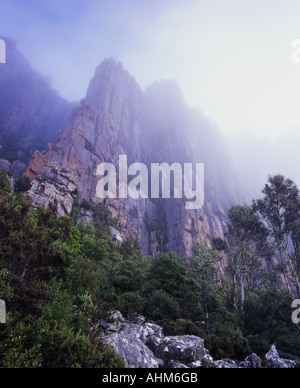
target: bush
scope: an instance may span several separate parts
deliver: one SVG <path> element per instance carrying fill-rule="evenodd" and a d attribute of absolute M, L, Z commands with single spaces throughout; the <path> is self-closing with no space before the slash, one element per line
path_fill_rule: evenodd
<path fill-rule="evenodd" d="M 233 329 L 225 335 L 221 335 L 213 334 L 205 338 L 206 347 L 209 349 L 210 353 L 214 359 L 230 358 L 241 361 L 245 359 L 250 353 L 251 355 L 251 350 L 247 338 L 243 337 L 242 333 L 236 331 Z"/>
<path fill-rule="evenodd" d="M 196 325 L 195 323 L 190 320 L 184 319 L 177 319 L 176 321 L 172 321 L 168 320 L 163 324 L 163 330 L 165 335 L 168 336 L 178 336 L 189 335 L 193 335 L 201 337 L 203 336 L 203 330 Z"/>
<path fill-rule="evenodd" d="M 79 333 L 74 332 L 72 328 L 69 328 L 56 324 L 48 331 L 44 333 L 42 347 L 43 351 L 42 364 L 42 368 L 125 368 L 124 361 L 121 356 L 117 355 L 112 348 L 98 341 L 93 341 L 88 337 Z"/>
<path fill-rule="evenodd" d="M 177 301 L 171 296 L 164 291 L 158 290 L 159 291 L 154 291 L 149 301 L 148 306 L 148 314 L 151 319 L 158 321 L 168 319 L 175 320 L 179 317 L 180 313 L 180 309 Z"/>
<path fill-rule="evenodd" d="M 288 333 L 284 335 L 279 336 L 277 340 L 276 339 L 276 344 L 277 348 L 284 352 L 292 354 L 296 356 L 300 357 L 300 338 L 299 331 L 294 332 L 296 333 Z"/>
<path fill-rule="evenodd" d="M 262 356 L 266 354 L 269 351 L 270 347 L 269 340 L 262 335 L 258 334 L 256 335 L 251 335 L 247 337 L 252 353 L 256 353 L 258 356 Z"/>
<path fill-rule="evenodd" d="M 11 193 L 11 187 L 10 180 L 9 180 L 7 171 L 0 171 L 0 194 L 5 195 L 7 195 Z"/>
<path fill-rule="evenodd" d="M 140 292 L 128 292 L 118 296 L 117 300 L 116 309 L 120 311 L 123 315 L 127 316 L 134 312 L 138 313 L 142 313 L 144 309 L 146 301 L 145 300 L 139 293 Z"/>
<path fill-rule="evenodd" d="M 27 176 L 23 176 L 15 180 L 15 192 L 20 193 L 24 193 L 28 191 L 30 189 L 31 185 L 29 178 Z"/>

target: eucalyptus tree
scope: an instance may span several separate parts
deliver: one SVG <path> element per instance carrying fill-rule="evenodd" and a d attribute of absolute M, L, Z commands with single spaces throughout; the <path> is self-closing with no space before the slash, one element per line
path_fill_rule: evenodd
<path fill-rule="evenodd" d="M 281 175 L 269 177 L 268 182 L 263 190 L 264 197 L 258 200 L 253 202 L 253 208 L 264 222 L 267 228 L 274 247 L 276 250 L 276 256 L 277 260 L 276 267 L 281 273 L 291 294 L 300 298 L 300 198 L 299 191 L 295 183 L 290 179 L 288 179 Z"/>

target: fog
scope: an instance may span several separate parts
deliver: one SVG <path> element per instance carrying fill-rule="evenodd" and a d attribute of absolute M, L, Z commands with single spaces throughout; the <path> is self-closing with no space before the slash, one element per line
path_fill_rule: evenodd
<path fill-rule="evenodd" d="M 189 106 L 198 106 L 220 129 L 226 141 L 236 170 L 250 196 L 257 196 L 270 174 L 281 173 L 300 183 L 298 144 L 300 139 L 300 65 L 291 61 L 293 40 L 300 38 L 300 0 L 105 0 L 0 0 L 0 34 L 17 40 L 19 49 L 24 53 L 34 68 L 43 74 L 51 77 L 53 86 L 66 99 L 76 101 L 84 96 L 95 69 L 104 58 L 111 57 L 122 62 L 125 68 L 134 76 L 144 90 L 153 82 L 162 79 L 176 79 Z"/>
<path fill-rule="evenodd" d="M 262 190 L 267 182 L 270 175 L 280 174 L 291 179 L 300 187 L 300 172 L 299 168 L 300 158 L 299 150 L 300 138 L 300 129 L 294 129 L 277 137 L 273 140 L 267 137 L 261 138 L 250 132 L 246 133 L 230 134 L 223 134 L 236 173 L 244 187 L 249 202 L 262 196 Z"/>

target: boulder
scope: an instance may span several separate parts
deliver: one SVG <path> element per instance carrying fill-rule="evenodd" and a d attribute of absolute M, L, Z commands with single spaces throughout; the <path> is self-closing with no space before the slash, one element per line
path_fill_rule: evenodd
<path fill-rule="evenodd" d="M 253 353 L 249 355 L 251 356 L 246 357 L 244 361 L 240 362 L 239 365 L 240 368 L 251 369 L 258 369 L 262 368 L 262 366 L 261 359 L 254 353 Z"/>
<path fill-rule="evenodd" d="M 142 341 L 137 338 L 135 334 L 114 333 L 114 334 L 108 336 L 103 338 L 103 342 L 112 346 L 118 354 L 122 355 L 124 359 L 127 368 L 158 368 L 163 365 L 163 362 L 154 356 L 154 355 L 151 351 Z"/>
<path fill-rule="evenodd" d="M 125 323 L 125 319 L 120 311 L 116 310 L 112 312 L 109 318 L 111 322 L 118 323 Z"/>
<path fill-rule="evenodd" d="M 173 360 L 171 360 L 166 366 L 166 368 L 170 368 L 172 369 L 176 368 L 181 369 L 185 369 L 189 368 L 189 367 L 183 364 Z"/>
<path fill-rule="evenodd" d="M 146 318 L 142 315 L 138 314 L 136 320 L 135 324 L 136 322 L 136 324 L 141 326 L 146 322 Z"/>
<path fill-rule="evenodd" d="M 163 340 L 164 338 L 163 329 L 159 326 L 153 323 L 149 322 L 140 327 L 138 334 L 140 339 L 154 352 Z"/>
<path fill-rule="evenodd" d="M 204 345 L 204 340 L 199 337 L 193 336 L 172 336 L 168 337 L 165 337 L 161 342 L 155 352 L 156 356 L 161 359 L 167 364 L 169 361 L 173 360 L 187 365 L 196 361 L 201 361 L 203 357 L 207 354 Z"/>
<path fill-rule="evenodd" d="M 203 368 L 203 364 L 202 361 L 195 361 L 193 362 L 188 365 L 190 369 L 191 368 L 195 368 L 193 369 L 198 368 Z"/>
<path fill-rule="evenodd" d="M 257 369 L 262 368 L 262 363 L 260 358 L 254 353 L 253 353 L 247 357 L 244 361 L 239 364 L 240 369 L 241 368 L 252 369 Z"/>
<path fill-rule="evenodd" d="M 213 361 L 210 366 L 211 368 L 218 369 L 237 369 L 238 367 L 237 363 L 235 361 L 227 359 L 223 359 L 221 360 Z"/>
<path fill-rule="evenodd" d="M 264 367 L 266 368 L 277 369 L 281 369 L 293 368 L 297 367 L 295 361 L 280 358 L 280 357 L 276 348 L 273 344 L 269 352 L 265 355 L 264 360 Z"/>
<path fill-rule="evenodd" d="M 201 362 L 203 367 L 206 368 L 210 367 L 213 362 L 213 357 L 207 352 L 209 351 L 205 351 L 208 353 L 202 358 Z"/>

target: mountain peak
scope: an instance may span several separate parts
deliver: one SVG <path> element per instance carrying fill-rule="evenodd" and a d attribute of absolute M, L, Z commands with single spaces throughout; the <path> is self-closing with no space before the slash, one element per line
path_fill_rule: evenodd
<path fill-rule="evenodd" d="M 142 93 L 142 92 L 134 77 L 131 76 L 128 71 L 124 69 L 122 63 L 116 61 L 112 58 L 107 58 L 96 69 L 93 77 L 90 82 L 86 97 L 87 103 L 97 108 L 103 108 L 103 103 L 105 102 L 111 105 L 111 101 L 117 97 L 125 99 L 129 99 L 131 96 Z"/>
<path fill-rule="evenodd" d="M 165 105 L 165 104 L 177 106 L 185 106 L 186 104 L 183 93 L 181 89 L 176 80 L 168 80 L 164 79 L 160 81 L 152 83 L 146 90 L 146 96 L 151 100 L 157 103 Z"/>

